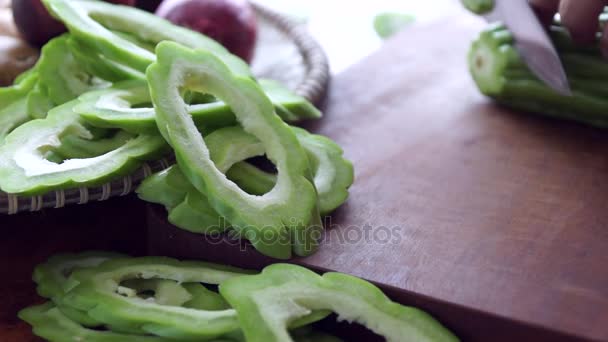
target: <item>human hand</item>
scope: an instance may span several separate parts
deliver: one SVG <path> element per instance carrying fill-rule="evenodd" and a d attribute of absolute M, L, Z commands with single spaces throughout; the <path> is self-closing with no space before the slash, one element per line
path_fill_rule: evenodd
<path fill-rule="evenodd" d="M 550 23 L 556 13 L 560 14 L 562 24 L 569 32 L 574 42 L 582 45 L 596 42 L 596 35 L 599 25 L 599 16 L 603 11 L 608 2 L 604 0 L 528 0 L 537 13 L 541 21 L 546 24 Z M 608 55 L 608 25 L 602 35 L 600 46 L 604 55 Z"/>

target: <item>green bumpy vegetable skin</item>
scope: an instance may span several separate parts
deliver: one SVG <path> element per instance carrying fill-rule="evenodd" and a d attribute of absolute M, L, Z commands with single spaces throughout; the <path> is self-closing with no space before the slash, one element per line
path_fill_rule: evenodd
<path fill-rule="evenodd" d="M 72 134 L 87 139 L 92 137 L 91 132 L 84 126 L 79 115 L 72 111 L 77 99 L 55 108 L 50 111 L 47 118 L 30 121 L 17 128 L 6 137 L 4 145 L 0 147 L 0 188 L 7 193 L 30 194 L 28 195 L 41 194 L 53 190 L 79 186 L 98 185 L 117 177 L 128 174 L 140 166 L 143 161 L 158 158 L 166 152 L 167 146 L 162 137 L 154 135 L 140 135 L 128 141 L 118 148 L 102 155 L 91 158 L 75 159 L 69 159 L 57 164 L 45 159 L 46 153 L 61 145 L 61 136 Z"/>
<path fill-rule="evenodd" d="M 150 103 L 149 87 L 145 81 L 127 81 L 116 84 L 108 89 L 90 92 L 80 97 L 82 103 L 74 108 L 86 120 L 92 124 L 101 127 L 121 128 L 134 133 L 153 133 L 158 131 L 155 119 L 155 112 Z M 282 119 L 289 121 L 321 117 L 320 112 L 305 99 L 295 94 L 277 82 L 268 80 L 259 80 L 263 90 L 273 103 L 277 112 Z M 198 127 L 217 128 L 236 124 L 236 118 L 228 106 L 220 101 L 188 105 L 188 111 L 192 116 L 195 123 Z M 149 108 L 142 108 L 141 105 L 149 105 Z"/>
<path fill-rule="evenodd" d="M 94 251 L 77 254 L 66 254 L 53 256 L 45 263 L 39 265 L 34 269 L 33 279 L 37 284 L 37 291 L 40 296 L 50 299 L 64 315 L 76 322 L 85 326 L 92 327 L 100 325 L 101 323 L 89 317 L 86 313 L 64 305 L 62 300 L 65 293 L 69 275 L 76 269 L 96 266 L 107 260 L 125 256 L 117 253 L 101 252 Z"/>
<path fill-rule="evenodd" d="M 75 341 L 98 342 L 169 342 L 174 340 L 160 337 L 125 334 L 109 331 L 102 331 L 89 329 L 75 322 L 68 317 L 50 302 L 45 304 L 27 308 L 19 312 L 18 316 L 32 326 L 34 334 L 51 342 L 71 342 Z"/>
<path fill-rule="evenodd" d="M 256 83 L 249 78 L 235 74 L 219 59 L 212 54 L 201 50 L 192 50 L 172 42 L 163 42 L 157 45 L 157 61 L 147 69 L 147 76 L 150 86 L 151 97 L 155 107 L 159 131 L 174 149 L 178 163 L 189 181 L 202 193 L 208 196 L 210 205 L 231 223 L 233 228 L 250 241 L 255 248 L 263 254 L 282 259 L 291 258 L 292 250 L 299 255 L 313 254 L 319 244 L 314 236 L 321 228 L 316 199 L 316 191 L 311 181 L 311 173 L 306 155 L 294 134 L 289 128 L 275 113 L 271 102 Z M 268 193 L 262 196 L 249 195 L 227 179 L 211 160 L 208 148 L 187 110 L 180 93 L 185 89 L 212 95 L 229 105 L 244 130 L 259 139 L 268 157 L 277 167 L 278 172 L 277 185 Z"/>
<path fill-rule="evenodd" d="M 187 283 L 195 283 L 218 284 L 230 278 L 249 273 L 244 270 L 202 262 L 180 262 L 174 259 L 157 257 L 111 259 L 97 267 L 77 270 L 72 275 L 70 279 L 77 285 L 64 296 L 64 302 L 73 307 L 87 312 L 89 316 L 112 327 L 123 325 L 133 326 L 154 335 L 179 339 L 208 339 L 218 337 L 239 329 L 234 309 L 218 310 L 201 310 L 177 306 L 169 306 L 150 301 L 134 296 L 126 296 L 120 293 L 121 283 L 130 279 L 164 279 Z"/>
<path fill-rule="evenodd" d="M 39 81 L 46 91 L 50 100 L 56 105 L 63 104 L 74 99 L 83 93 L 93 89 L 108 87 L 109 83 L 98 78 L 86 71 L 80 63 L 74 57 L 68 44 L 69 35 L 66 34 L 51 40 L 42 48 L 41 56 L 38 63 Z"/>
<path fill-rule="evenodd" d="M 309 314 L 311 310 L 328 309 L 337 313 L 341 319 L 358 322 L 390 341 L 458 341 L 456 337 L 428 314 L 415 308 L 403 306 L 392 301 L 373 285 L 356 277 L 338 273 L 326 273 L 322 276 L 300 266 L 285 264 L 275 264 L 265 268 L 261 274 L 241 277 L 227 280 L 220 285 L 220 293 L 238 313 L 238 319 L 248 342 L 283 342 L 292 340 L 286 328 L 290 321 Z"/>
<path fill-rule="evenodd" d="M 77 39 L 96 49 L 110 60 L 118 61 L 142 72 L 155 60 L 155 55 L 144 46 L 140 46 L 131 39 L 125 39 L 123 35 L 115 34 L 112 30 L 121 32 L 129 35 L 137 40 L 154 45 L 162 41 L 174 41 L 189 47 L 207 50 L 221 58 L 229 67 L 233 73 L 247 77 L 252 76 L 246 63 L 237 57 L 229 53 L 223 46 L 211 39 L 197 32 L 171 24 L 170 22 L 155 15 L 133 7 L 113 5 L 99 1 L 79 0 L 42 0 L 51 14 L 66 25 L 70 33 Z"/>
<path fill-rule="evenodd" d="M 553 40 L 559 37 L 559 42 L 556 46 L 571 85 L 572 96 L 563 96 L 552 90 L 532 74 L 515 48 L 512 34 L 503 26 L 497 23 L 482 31 L 472 45 L 468 56 L 470 72 L 480 91 L 484 94 L 507 106 L 559 118 L 573 120 L 600 127 L 608 127 L 608 103 L 605 99 L 608 93 L 604 84 L 608 78 L 608 65 L 603 61 L 598 48 L 595 52 L 575 51 L 560 30 L 552 29 Z"/>

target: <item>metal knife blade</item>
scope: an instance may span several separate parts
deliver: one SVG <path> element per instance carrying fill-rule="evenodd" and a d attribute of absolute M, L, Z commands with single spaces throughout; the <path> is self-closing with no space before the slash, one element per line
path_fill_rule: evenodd
<path fill-rule="evenodd" d="M 541 24 L 527 0 L 494 0 L 495 3 L 493 11 L 485 15 L 486 19 L 493 21 L 500 21 L 506 25 L 513 35 L 515 39 L 515 46 L 531 71 L 542 81 L 561 95 L 571 96 L 571 92 L 566 74 L 558 54 L 547 33 Z"/>

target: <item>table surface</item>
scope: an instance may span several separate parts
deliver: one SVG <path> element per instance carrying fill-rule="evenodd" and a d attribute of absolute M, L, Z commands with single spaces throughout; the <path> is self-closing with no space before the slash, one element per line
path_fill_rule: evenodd
<path fill-rule="evenodd" d="M 468 75 L 464 57 L 471 39 L 481 28 L 478 21 L 467 16 L 455 16 L 446 21 L 414 27 L 391 39 L 380 51 L 335 77 L 327 102 L 325 118 L 309 127 L 336 140 L 355 164 L 356 180 L 347 203 L 332 216 L 325 242 L 318 253 L 299 262 L 318 268 L 348 272 L 397 290 L 436 314 L 464 338 L 471 336 L 457 324 L 463 311 L 442 312 L 438 303 L 562 333 L 589 339 L 608 340 L 608 229 L 608 215 L 604 207 L 608 204 L 608 138 L 606 132 L 574 124 L 525 115 L 500 108 L 479 95 Z M 138 254 L 143 253 L 145 216 L 142 203 L 130 197 L 97 204 L 1 218 L 3 234 L 0 244 L 0 308 L 0 341 L 33 341 L 28 327 L 15 318 L 17 310 L 37 300 L 30 277 L 33 266 L 53 253 L 92 249 L 111 249 Z M 477 330 L 489 329 L 479 319 Z"/>

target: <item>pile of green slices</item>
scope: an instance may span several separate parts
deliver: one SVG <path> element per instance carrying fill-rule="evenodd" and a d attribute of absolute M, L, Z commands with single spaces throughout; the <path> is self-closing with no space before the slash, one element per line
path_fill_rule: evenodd
<path fill-rule="evenodd" d="M 168 209 L 170 223 L 196 233 L 215 233 L 230 229 L 241 238 L 249 240 L 259 252 L 272 257 L 286 259 L 294 255 L 309 255 L 315 251 L 322 232 L 321 216 L 334 210 L 346 200 L 353 177 L 353 167 L 342 155 L 342 149 L 329 139 L 286 124 L 297 120 L 319 118 L 322 114 L 305 99 L 296 95 L 275 81 L 254 78 L 247 64 L 214 41 L 201 34 L 172 24 L 163 19 L 138 9 L 95 1 L 44 0 L 50 12 L 67 26 L 69 33 L 53 39 L 43 47 L 38 63 L 15 81 L 14 85 L 0 90 L 0 189 L 9 194 L 38 195 L 61 189 L 99 185 L 132 173 L 145 162 L 174 154 L 178 164 L 145 180 L 137 191 L 142 199 L 164 205 Z M 265 171 L 247 161 L 265 155 L 277 168 L 272 172 Z"/>
<path fill-rule="evenodd" d="M 276 342 L 289 341 L 337 342 L 341 340 L 316 329 L 312 324 L 335 312 L 340 319 L 360 323 L 390 341 L 457 341 L 456 337 L 430 316 L 422 311 L 392 302 L 375 286 L 358 278 L 338 273 L 317 274 L 302 267 L 288 264 L 273 264 L 259 273 L 252 271 L 203 262 L 182 261 L 160 257 L 147 257 L 133 258 L 114 253 L 100 252 L 88 252 L 80 254 L 57 255 L 37 267 L 34 273 L 38 293 L 49 301 L 23 310 L 18 315 L 33 326 L 34 333 L 53 342 L 85 341 L 90 342 L 224 341 Z"/>

